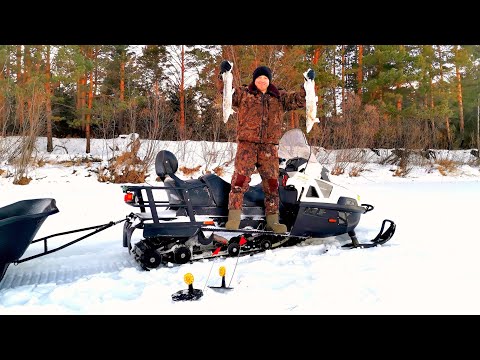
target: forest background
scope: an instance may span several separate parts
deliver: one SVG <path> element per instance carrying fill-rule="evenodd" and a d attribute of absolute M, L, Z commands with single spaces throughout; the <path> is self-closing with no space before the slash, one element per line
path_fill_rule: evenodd
<path fill-rule="evenodd" d="M 327 149 L 378 148 L 402 149 L 401 158 L 411 150 L 421 150 L 428 156 L 428 149 L 470 149 L 478 159 L 480 90 L 479 77 L 480 45 L 0 45 L 0 139 L 17 135 L 21 140 L 13 150 L 10 142 L 0 141 L 0 160 L 20 159 L 15 181 L 20 182 L 27 164 L 31 160 L 37 138 L 45 135 L 47 152 L 53 151 L 53 138 L 85 137 L 85 153 L 90 153 L 90 138 L 115 138 L 122 134 L 138 133 L 142 139 L 182 141 L 235 142 L 237 116 L 234 113 L 225 125 L 222 120 L 222 97 L 217 88 L 219 65 L 224 58 L 233 61 L 234 85 L 250 84 L 253 70 L 260 65 L 268 65 L 273 71 L 273 84 L 291 92 L 303 86 L 303 74 L 309 67 L 316 71 L 317 115 L 320 120 L 307 135 L 310 144 Z M 305 130 L 305 110 L 285 112 L 283 130 L 298 127 Z"/>

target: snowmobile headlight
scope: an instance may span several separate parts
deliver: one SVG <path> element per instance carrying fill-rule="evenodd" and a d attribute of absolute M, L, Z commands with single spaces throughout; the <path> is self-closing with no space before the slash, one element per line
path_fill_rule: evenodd
<path fill-rule="evenodd" d="M 226 273 L 226 268 L 223 266 L 222 265 L 219 269 L 219 275 L 222 277 L 224 277 Z"/>
<path fill-rule="evenodd" d="M 186 273 L 184 276 L 184 281 L 187 285 L 191 285 L 193 283 L 194 279 L 194 278 L 193 274 L 189 273 Z"/>

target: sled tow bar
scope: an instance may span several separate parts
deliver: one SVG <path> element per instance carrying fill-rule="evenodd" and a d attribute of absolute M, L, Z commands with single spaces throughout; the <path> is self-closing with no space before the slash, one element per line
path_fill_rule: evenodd
<path fill-rule="evenodd" d="M 116 221 L 111 221 L 105 224 L 78 229 L 68 231 L 49 235 L 45 237 L 38 239 L 32 241 L 32 244 L 40 241 L 44 241 L 44 252 L 21 259 L 12 262 L 16 265 L 23 262 L 42 256 L 55 252 L 71 245 L 95 234 L 104 230 L 120 223 L 127 220 L 127 218 Z M 53 237 L 75 233 L 83 231 L 92 230 L 92 229 L 96 229 L 95 230 L 81 237 L 60 246 L 54 249 L 48 250 L 47 240 Z"/>

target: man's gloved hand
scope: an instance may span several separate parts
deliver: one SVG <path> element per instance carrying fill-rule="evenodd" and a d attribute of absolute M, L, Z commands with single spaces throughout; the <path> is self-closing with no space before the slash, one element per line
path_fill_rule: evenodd
<path fill-rule="evenodd" d="M 313 69 L 309 69 L 309 71 L 307 73 L 307 78 L 311 80 L 314 80 L 315 77 L 315 73 Z"/>
<path fill-rule="evenodd" d="M 224 74 L 223 73 L 228 71 L 231 70 L 232 66 L 230 64 L 227 60 L 223 60 L 220 65 L 220 74 Z"/>

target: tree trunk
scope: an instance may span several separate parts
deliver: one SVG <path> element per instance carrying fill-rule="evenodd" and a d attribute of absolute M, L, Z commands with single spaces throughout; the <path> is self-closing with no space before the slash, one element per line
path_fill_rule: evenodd
<path fill-rule="evenodd" d="M 461 143 L 460 147 L 464 147 L 464 121 L 463 104 L 462 87 L 460 70 L 457 62 L 455 62 L 456 75 L 457 83 L 457 96 L 459 111 L 459 125 L 460 131 Z M 458 46 L 457 45 L 456 50 L 457 51 L 458 50 Z"/>
<path fill-rule="evenodd" d="M 345 64 L 346 57 L 345 59 L 345 45 L 342 45 L 342 62 L 341 66 L 342 86 L 342 114 L 343 114 L 345 107 Z"/>
<path fill-rule="evenodd" d="M 77 95 L 76 102 L 76 108 L 77 120 L 80 121 L 80 117 L 81 101 L 81 78 L 79 78 L 78 77 L 77 82 L 76 97 Z"/>
<path fill-rule="evenodd" d="M 90 126 L 91 120 L 91 115 L 93 100 L 93 74 L 94 70 L 92 68 L 89 73 L 89 80 L 88 103 L 88 109 L 86 115 L 85 127 L 86 145 L 86 153 L 90 153 L 90 148 L 91 130 Z M 93 59 L 93 48 L 89 47 L 87 55 L 90 59 Z"/>
<path fill-rule="evenodd" d="M 315 66 L 317 64 L 319 60 L 321 47 L 320 46 L 316 48 L 315 48 L 312 62 Z"/>
<path fill-rule="evenodd" d="M 397 111 L 401 111 L 402 109 L 403 98 L 401 94 L 397 93 L 396 98 L 396 107 Z M 397 84 L 397 91 L 399 90 L 401 85 L 399 84 Z"/>
<path fill-rule="evenodd" d="M 332 70 L 334 82 L 333 91 L 333 110 L 334 116 L 337 116 L 337 108 L 336 89 L 336 48 L 334 45 L 333 50 L 333 58 L 332 65 L 333 69 Z"/>
<path fill-rule="evenodd" d="M 80 89 L 79 106 L 79 119 L 81 126 L 82 130 L 86 131 L 85 130 L 85 115 L 86 95 L 86 76 L 87 75 L 83 74 L 82 75 L 79 82 Z"/>
<path fill-rule="evenodd" d="M 450 128 L 449 117 L 445 115 L 445 126 L 446 130 L 447 144 L 449 150 L 452 146 L 452 142 Z M 443 87 L 444 80 L 443 79 L 443 64 L 441 50 L 440 45 L 438 45 L 437 48 L 438 52 L 439 68 L 440 73 L 441 85 Z M 444 95 L 443 88 L 442 90 L 442 95 Z"/>
<path fill-rule="evenodd" d="M 46 126 L 47 148 L 47 152 L 53 152 L 52 127 L 52 119 L 51 96 L 51 83 L 50 60 L 50 45 L 46 45 L 46 66 L 45 71 L 46 79 L 45 83 L 46 103 Z"/>
<path fill-rule="evenodd" d="M 155 134 L 155 136 L 157 136 L 160 126 L 158 112 L 158 103 L 160 96 L 159 86 L 158 85 L 158 81 L 154 81 L 154 104 L 153 111 L 155 112 L 155 116 L 153 116 L 154 125 L 154 129 L 153 134 Z"/>
<path fill-rule="evenodd" d="M 6 109 L 7 105 L 5 99 L 5 98 L 0 92 L 0 136 L 3 136 L 4 134 L 4 130 L 3 132 L 4 126 L 4 125 L 6 122 Z"/>
<path fill-rule="evenodd" d="M 125 98 L 125 65 L 124 52 L 122 52 L 122 55 L 120 59 L 120 70 L 119 99 L 122 104 L 123 103 Z M 122 106 L 120 110 L 119 129 L 120 133 L 124 133 L 128 132 L 125 119 L 126 117 L 125 111 Z"/>
<path fill-rule="evenodd" d="M 363 45 L 358 45 L 358 64 L 357 77 L 357 81 L 358 85 L 357 92 L 358 95 L 362 95 L 363 77 Z"/>
<path fill-rule="evenodd" d="M 125 60 L 123 59 L 121 59 L 120 64 L 120 101 L 122 102 L 124 101 L 125 85 Z"/>
<path fill-rule="evenodd" d="M 185 140 L 185 128 L 186 130 L 185 123 L 185 99 L 184 86 L 185 64 L 184 51 L 184 47 L 182 44 L 181 49 L 181 77 L 179 93 L 180 106 L 180 110 L 179 131 L 181 140 Z"/>
<path fill-rule="evenodd" d="M 5 135 L 5 126 L 7 122 L 9 104 L 9 100 L 5 96 L 9 91 L 4 94 L 0 93 L 0 136 Z M 10 82 L 10 46 L 6 46 L 6 60 L 4 68 L 4 71 L 2 71 L 3 78 Z"/>
<path fill-rule="evenodd" d="M 26 88 L 31 76 L 31 68 L 32 62 L 31 57 L 31 53 L 30 49 L 31 45 L 24 45 L 24 64 L 23 83 L 25 87 Z M 28 96 L 27 99 L 27 106 L 26 111 L 30 128 L 34 127 L 33 126 L 32 122 L 33 120 L 31 116 L 28 116 L 31 111 L 32 101 L 32 97 Z"/>
<path fill-rule="evenodd" d="M 16 68 L 17 85 L 20 89 L 23 83 L 22 68 L 22 49 L 21 45 L 17 45 L 16 50 Z M 17 92 L 17 104 L 16 113 L 19 125 L 21 127 L 23 126 L 24 118 L 24 108 L 23 104 L 24 100 L 21 92 Z"/>
<path fill-rule="evenodd" d="M 94 85 L 93 94 L 96 95 L 97 93 L 98 72 L 98 60 L 99 46 L 96 45 L 95 47 L 94 60 Z"/>
<path fill-rule="evenodd" d="M 299 122 L 298 115 L 295 111 L 291 111 L 290 113 L 290 117 L 289 126 L 287 130 L 295 128 L 299 128 Z"/>
<path fill-rule="evenodd" d="M 313 59 L 312 61 L 313 65 L 317 65 L 320 57 L 323 52 L 321 46 L 320 46 L 316 48 L 315 47 Z M 320 108 L 322 111 L 323 107 L 323 96 L 321 96 L 320 99 Z M 314 87 L 315 93 L 316 95 L 317 93 L 317 84 L 315 84 L 315 89 Z"/>
<path fill-rule="evenodd" d="M 433 85 L 433 80 L 431 74 L 432 69 L 431 68 L 429 72 L 430 82 L 430 94 L 429 92 L 430 100 L 430 108 L 433 109 L 434 107 Z M 433 146 L 436 147 L 437 145 L 436 130 L 435 121 L 435 120 L 432 116 L 431 120 L 431 124 L 432 138 Z"/>
<path fill-rule="evenodd" d="M 476 138 L 477 150 L 480 151 L 480 97 L 477 97 L 477 129 Z"/>
<path fill-rule="evenodd" d="M 4 123 L 6 123 L 5 118 L 7 104 L 6 103 L 5 98 L 2 93 L 1 91 L 0 93 L 0 136 L 1 136 L 5 135 L 3 133 Z M 2 78 L 5 79 L 7 78 L 4 71 L 1 72 Z M 8 68 L 8 57 L 9 55 L 7 51 L 6 58 L 7 60 L 6 65 L 7 70 Z"/>
<path fill-rule="evenodd" d="M 5 78 L 8 79 L 10 78 L 10 46 L 7 46 L 7 50 L 6 57 L 7 60 L 5 66 Z"/>

